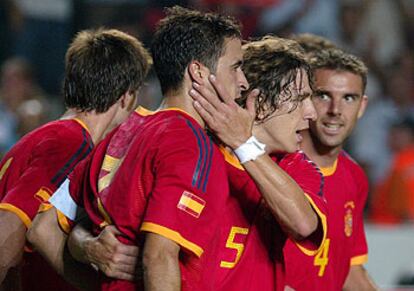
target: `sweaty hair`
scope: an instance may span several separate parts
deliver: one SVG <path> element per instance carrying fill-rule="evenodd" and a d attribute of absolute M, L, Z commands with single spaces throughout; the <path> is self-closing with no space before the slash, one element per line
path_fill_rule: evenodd
<path fill-rule="evenodd" d="M 63 87 L 64 100 L 67 107 L 87 112 L 95 110 L 98 113 L 106 112 L 111 106 L 117 102 L 122 95 L 129 91 L 133 93 L 137 91 L 143 83 L 152 62 L 149 53 L 137 39 L 123 32 L 113 29 L 107 30 L 99 29 L 97 30 L 85 30 L 78 33 L 72 42 L 66 54 L 65 65 L 65 75 Z"/>
<path fill-rule="evenodd" d="M 334 44 L 334 43 L 327 39 L 321 36 L 316 35 L 309 33 L 303 33 L 301 34 L 296 34 L 289 37 L 291 39 L 299 43 L 304 50 L 305 50 L 306 54 L 311 55 L 320 51 L 327 49 L 333 49 L 338 47 Z"/>
<path fill-rule="evenodd" d="M 346 53 L 339 49 L 326 49 L 314 54 L 314 55 L 311 59 L 311 66 L 313 71 L 320 69 L 326 69 L 340 71 L 344 71 L 352 73 L 360 76 L 362 80 L 363 86 L 363 92 L 365 91 L 367 80 L 367 72 L 368 70 L 365 64 L 357 57 L 351 54 Z"/>
<path fill-rule="evenodd" d="M 152 41 L 151 50 L 154 61 L 154 68 L 158 76 L 163 94 L 170 90 L 178 90 L 182 84 L 186 68 L 193 60 L 197 60 L 214 72 L 219 58 L 224 52 L 226 38 L 241 38 L 240 30 L 240 26 L 233 18 L 211 13 L 204 13 L 176 6 L 166 10 L 167 16 L 159 22 Z"/>
<path fill-rule="evenodd" d="M 258 121 L 263 121 L 281 107 L 282 104 L 292 99 L 295 95 L 291 91 L 291 84 L 294 84 L 298 75 L 304 70 L 308 76 L 301 75 L 300 87 L 302 88 L 303 78 L 308 77 L 310 73 L 310 68 L 303 50 L 297 42 L 272 36 L 266 36 L 259 40 L 250 42 L 243 46 L 244 56 L 243 70 L 250 85 L 251 89 L 256 88 L 260 90 L 260 94 L 256 100 L 256 117 Z M 243 93 L 239 103 L 244 107 L 249 91 Z M 294 105 L 290 111 L 293 111 L 301 100 L 294 100 Z"/>

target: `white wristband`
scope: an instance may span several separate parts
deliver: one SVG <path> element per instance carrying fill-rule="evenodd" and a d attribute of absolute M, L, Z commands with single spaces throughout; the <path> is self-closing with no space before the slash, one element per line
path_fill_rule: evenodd
<path fill-rule="evenodd" d="M 238 158 L 241 164 L 242 163 L 243 164 L 249 161 L 254 160 L 259 156 L 265 153 L 265 147 L 266 145 L 260 142 L 253 136 L 251 136 L 247 141 L 234 150 L 234 152 Z"/>

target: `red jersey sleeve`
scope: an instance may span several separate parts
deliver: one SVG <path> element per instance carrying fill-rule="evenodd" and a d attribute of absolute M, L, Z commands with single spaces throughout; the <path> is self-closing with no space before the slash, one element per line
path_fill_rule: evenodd
<path fill-rule="evenodd" d="M 85 173 L 89 168 L 91 159 L 91 155 L 79 163 L 62 184 L 47 202 L 43 203 L 39 212 L 49 209 L 48 204 L 56 208 L 58 221 L 60 228 L 68 234 L 73 227 L 79 208 L 83 207 L 83 192 L 85 185 Z"/>
<path fill-rule="evenodd" d="M 351 261 L 351 265 L 361 265 L 367 262 L 368 258 L 368 249 L 364 227 L 364 218 L 363 214 L 368 195 L 368 181 L 365 175 L 361 169 L 360 171 L 355 172 L 359 175 L 356 178 L 357 183 L 359 186 L 359 190 L 356 199 L 354 223 L 354 229 L 355 229 Z"/>
<path fill-rule="evenodd" d="M 171 239 L 184 249 L 199 257 L 203 254 L 205 248 L 212 242 L 219 218 L 219 213 L 223 210 L 225 197 L 228 192 L 228 184 L 223 157 L 213 142 L 201 128 L 187 120 L 174 129 L 166 131 L 158 146 L 153 165 L 155 176 L 154 187 L 149 199 L 141 230 L 156 233 Z"/>
<path fill-rule="evenodd" d="M 78 140 L 64 139 L 58 136 L 46 137 L 32 149 L 30 163 L 20 178 L 7 193 L 0 205 L 1 208 L 5 208 L 17 214 L 26 226 L 30 226 L 31 221 L 36 214 L 41 203 L 47 201 L 51 195 L 65 179 L 67 174 L 71 171 L 74 166 L 83 156 L 87 147 L 78 144 Z"/>
<path fill-rule="evenodd" d="M 324 179 L 322 174 L 316 164 L 309 160 L 307 156 L 302 152 L 300 151 L 295 153 L 286 155 L 278 164 L 286 173 L 290 175 L 303 190 L 307 199 L 308 199 L 311 205 L 318 216 L 319 220 L 318 229 L 309 237 L 298 244 L 301 251 L 308 255 L 315 255 L 318 250 L 323 244 L 326 237 L 327 229 L 327 207 L 325 199 L 323 195 L 323 189 Z"/>

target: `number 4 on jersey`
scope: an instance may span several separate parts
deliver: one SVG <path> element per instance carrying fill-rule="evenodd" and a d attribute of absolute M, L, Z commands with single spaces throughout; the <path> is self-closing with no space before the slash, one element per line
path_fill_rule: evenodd
<path fill-rule="evenodd" d="M 318 276 L 321 277 L 323 276 L 327 265 L 328 265 L 329 260 L 328 258 L 330 242 L 330 239 L 326 239 L 322 247 L 319 252 L 315 255 L 314 261 L 314 265 L 317 266 L 319 266 L 319 269 Z"/>

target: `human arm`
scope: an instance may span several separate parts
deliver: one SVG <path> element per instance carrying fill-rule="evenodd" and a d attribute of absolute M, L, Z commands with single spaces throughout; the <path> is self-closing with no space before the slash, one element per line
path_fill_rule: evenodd
<path fill-rule="evenodd" d="M 355 266 L 351 266 L 350 270 L 344 284 L 343 289 L 345 291 L 372 291 L 379 290 L 379 289 L 372 280 L 369 275 L 365 268 L 361 265 L 353 265 Z"/>
<path fill-rule="evenodd" d="M 160 235 L 153 233 L 147 233 L 146 236 L 143 252 L 143 258 L 144 278 L 145 290 L 150 291 L 174 290 L 179 291 L 181 288 L 181 277 L 179 265 L 179 256 L 180 246 L 173 241 Z"/>
<path fill-rule="evenodd" d="M 139 248 L 136 246 L 122 244 L 115 236 L 122 234 L 115 228 L 117 227 L 110 225 L 105 227 L 97 237 L 92 236 L 92 235 L 83 224 L 77 224 L 70 234 L 68 240 L 68 247 L 70 252 L 75 259 L 84 263 L 92 264 L 99 268 L 106 276 L 118 279 L 133 281 L 139 252 Z"/>
<path fill-rule="evenodd" d="M 274 215 L 294 239 L 300 240 L 308 236 L 315 231 L 318 225 L 318 219 L 315 212 L 306 198 L 302 190 L 295 181 L 280 168 L 267 154 L 258 157 L 254 160 L 245 163 L 244 166 L 256 183 L 263 197 Z M 254 100 L 257 96 L 257 92 L 252 92 L 248 98 L 246 109 L 239 107 L 232 99 L 228 98 L 225 89 L 217 79 L 209 78 L 216 92 L 212 92 L 205 86 L 199 84 L 195 84 L 194 88 L 190 93 L 195 101 L 194 105 L 198 112 L 203 118 L 214 133 L 226 144 L 234 150 L 238 147 L 252 135 L 252 126 L 254 118 Z M 219 101 L 218 94 L 223 101 Z"/>
<path fill-rule="evenodd" d="M 66 246 L 66 242 L 67 236 L 65 232 L 61 230 L 57 222 L 58 216 L 57 212 L 55 208 L 51 208 L 46 211 L 39 213 L 35 218 L 32 225 L 27 234 L 27 239 L 33 246 L 57 272 L 60 275 L 73 285 L 83 290 L 93 290 L 97 289 L 97 273 L 91 266 L 75 261 L 70 255 Z"/>
<path fill-rule="evenodd" d="M 26 227 L 19 217 L 15 213 L 3 210 L 0 210 L 0 278 L 0 286 L 5 278 L 9 270 L 17 266 L 20 262 L 23 254 L 23 250 L 25 242 L 25 237 Z"/>

